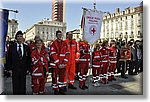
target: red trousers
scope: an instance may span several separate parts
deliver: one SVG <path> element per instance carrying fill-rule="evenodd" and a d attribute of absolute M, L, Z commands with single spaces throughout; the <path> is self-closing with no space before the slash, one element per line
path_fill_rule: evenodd
<path fill-rule="evenodd" d="M 101 68 L 100 67 L 98 68 L 92 68 L 92 70 L 93 82 L 94 83 L 99 81 L 99 76 L 101 72 Z"/>
<path fill-rule="evenodd" d="M 75 74 L 78 75 L 79 73 L 79 69 L 80 71 L 79 67 L 79 63 L 76 63 L 76 67 Z"/>
<path fill-rule="evenodd" d="M 67 81 L 68 83 L 69 84 L 74 84 L 75 70 L 76 69 L 75 66 L 75 60 L 73 61 L 74 60 L 69 60 L 72 62 L 68 62 L 66 69 L 66 78 L 64 79 L 66 83 Z"/>
<path fill-rule="evenodd" d="M 114 74 L 116 69 L 116 63 L 110 63 L 110 64 L 108 72 L 108 80 L 112 80 L 114 78 Z"/>
<path fill-rule="evenodd" d="M 89 63 L 87 62 L 80 62 L 79 65 L 80 65 L 79 72 L 79 86 L 81 86 L 81 87 L 85 84 L 87 77 L 87 75 L 89 67 Z"/>
<path fill-rule="evenodd" d="M 44 92 L 46 80 L 46 78 L 42 77 L 38 77 L 36 78 L 32 78 L 33 90 L 33 94 L 43 94 Z"/>
<path fill-rule="evenodd" d="M 65 85 L 64 78 L 65 80 L 66 73 L 66 69 L 65 68 L 59 69 L 57 68 L 53 68 L 52 71 L 52 84 L 53 90 L 63 89 Z"/>
<path fill-rule="evenodd" d="M 102 68 L 102 78 L 101 82 L 105 84 L 108 82 L 108 78 L 107 71 L 108 73 L 109 62 L 102 62 L 103 67 Z"/>

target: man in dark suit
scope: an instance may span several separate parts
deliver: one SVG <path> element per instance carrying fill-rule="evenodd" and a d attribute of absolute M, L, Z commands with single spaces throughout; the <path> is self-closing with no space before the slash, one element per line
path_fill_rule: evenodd
<path fill-rule="evenodd" d="M 17 41 L 17 42 L 13 44 L 9 47 L 8 56 L 8 60 L 7 65 L 8 63 L 8 69 L 6 70 L 12 70 L 12 76 L 13 90 L 13 94 L 18 95 L 22 95 L 26 94 L 26 75 L 27 71 L 30 71 L 30 61 L 31 63 L 30 52 L 29 47 L 27 45 L 23 44 L 23 35 L 22 31 L 18 31 L 16 34 L 15 38 Z"/>
<path fill-rule="evenodd" d="M 138 65 L 137 61 L 138 61 L 137 53 L 137 49 L 135 43 L 134 45 L 135 42 L 134 41 L 130 41 L 131 51 L 131 58 L 129 70 L 129 75 L 137 75 L 138 73 L 138 66 L 136 65 Z M 134 72 L 133 73 L 133 71 L 134 71 Z"/>

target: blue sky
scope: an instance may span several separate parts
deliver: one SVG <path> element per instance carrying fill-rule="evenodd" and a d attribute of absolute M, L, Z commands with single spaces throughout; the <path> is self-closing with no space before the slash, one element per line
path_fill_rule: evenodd
<path fill-rule="evenodd" d="M 51 10 L 52 5 L 51 4 L 51 0 L 47 0 L 50 2 L 36 2 L 33 0 L 35 2 L 28 2 L 28 0 L 25 1 L 27 2 L 18 2 L 14 0 L 14 2 L 10 2 L 8 1 L 10 0 L 5 0 L 9 2 L 3 2 L 2 1 L 3 8 L 13 9 L 14 10 L 18 10 L 19 12 L 20 13 L 16 14 L 16 19 L 18 19 L 19 25 L 19 30 L 25 31 L 26 29 L 31 27 L 33 25 L 39 21 L 40 21 L 44 18 L 51 18 L 51 14 L 52 8 Z M 82 7 L 84 7 L 92 9 L 93 7 L 93 2 L 91 2 L 95 0 L 83 0 L 79 2 L 79 1 L 74 2 L 70 2 L 70 0 L 66 0 L 66 14 L 67 32 L 68 30 L 72 30 L 78 28 L 79 28 L 82 12 Z M 103 0 L 96 0 L 96 6 L 97 10 L 100 10 L 106 12 L 115 12 L 115 8 L 119 8 L 122 10 L 123 10 L 128 7 L 132 7 L 140 5 L 138 4 L 143 0 L 132 0 L 135 2 L 131 2 L 131 0 L 106 0 L 109 2 L 100 2 Z M 11 12 L 9 17 L 10 19 L 15 18 L 15 14 Z M 118 1 L 127 1 L 125 2 L 116 2 Z M 87 1 L 89 2 L 84 2 Z"/>

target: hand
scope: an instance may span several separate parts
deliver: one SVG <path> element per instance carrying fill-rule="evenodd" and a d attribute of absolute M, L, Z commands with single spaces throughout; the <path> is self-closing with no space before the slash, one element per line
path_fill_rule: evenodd
<path fill-rule="evenodd" d="M 57 67 L 59 68 L 61 68 L 59 69 L 65 68 L 66 65 L 65 64 L 61 64 Z"/>
<path fill-rule="evenodd" d="M 65 68 L 67 66 L 64 64 L 62 64 L 62 68 Z"/>
<path fill-rule="evenodd" d="M 62 68 L 62 64 L 61 64 L 57 67 L 61 69 Z"/>
<path fill-rule="evenodd" d="M 31 75 L 30 71 L 27 70 L 26 74 L 29 75 Z"/>

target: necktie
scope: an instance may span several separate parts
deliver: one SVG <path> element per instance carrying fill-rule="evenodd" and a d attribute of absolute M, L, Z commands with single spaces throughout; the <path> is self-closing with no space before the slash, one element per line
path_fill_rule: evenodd
<path fill-rule="evenodd" d="M 22 54 L 21 45 L 19 45 L 18 53 L 20 61 L 22 58 Z"/>

